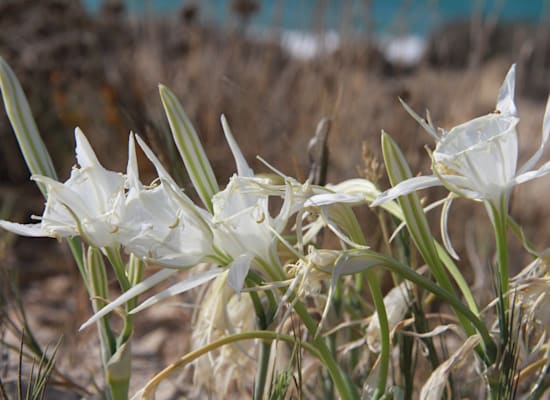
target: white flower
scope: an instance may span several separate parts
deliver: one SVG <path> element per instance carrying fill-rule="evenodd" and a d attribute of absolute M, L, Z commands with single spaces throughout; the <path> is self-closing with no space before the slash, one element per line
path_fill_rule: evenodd
<path fill-rule="evenodd" d="M 268 185 L 265 179 L 255 177 L 253 171 L 248 165 L 230 130 L 224 117 L 222 115 L 222 124 L 226 138 L 235 160 L 238 173 L 232 176 L 226 188 L 222 191 L 215 194 L 212 199 L 213 211 L 212 219 L 214 238 L 214 246 L 233 260 L 229 268 L 228 284 L 237 292 L 241 290 L 248 272 L 254 263 L 259 262 L 261 267 L 272 268 L 271 273 L 281 266 L 276 252 L 277 234 L 282 232 L 291 213 L 293 196 L 289 195 L 291 190 L 289 184 L 285 185 L 286 189 L 283 196 L 283 204 L 280 211 L 276 217 L 272 217 L 269 211 L 269 198 L 272 192 L 264 187 Z"/>
<path fill-rule="evenodd" d="M 189 267 L 195 265 L 212 252 L 212 234 L 207 222 L 207 218 L 176 185 L 149 147 L 138 137 L 138 143 L 146 155 L 156 168 L 159 179 L 157 183 L 145 188 L 139 180 L 138 169 L 133 135 L 130 135 L 128 165 L 127 172 L 128 190 L 125 202 L 124 218 L 120 229 L 121 233 L 120 239 L 126 250 L 144 259 L 163 265 L 173 267 Z"/>
<path fill-rule="evenodd" d="M 118 243 L 118 231 L 124 206 L 124 189 L 125 179 L 122 174 L 107 170 L 101 165 L 83 133 L 78 127 L 75 131 L 76 145 L 76 155 L 78 166 L 73 167 L 70 178 L 66 182 L 62 183 L 46 177 L 34 175 L 32 179 L 44 183 L 47 187 L 48 196 L 44 213 L 39 224 L 18 224 L 6 221 L 0 221 L 0 226 L 15 233 L 26 236 L 67 237 L 80 236 L 89 244 L 99 247 L 112 247 Z"/>
<path fill-rule="evenodd" d="M 439 141 L 432 156 L 434 175 L 417 177 L 406 180 L 380 195 L 372 205 L 377 205 L 417 190 L 440 185 L 447 187 L 450 191 L 460 196 L 488 202 L 499 208 L 501 200 L 507 209 L 510 194 L 514 186 L 537 178 L 550 172 L 550 163 L 546 163 L 538 169 L 531 170 L 539 160 L 550 134 L 550 100 L 547 104 L 543 123 L 542 138 L 539 149 L 521 169 L 517 171 L 518 143 L 516 127 L 519 121 L 514 101 L 515 64 L 508 73 L 499 93 L 496 112 L 472 120 L 455 127 L 441 137 L 438 136 L 434 128 L 419 117 L 406 105 L 407 110 Z"/>

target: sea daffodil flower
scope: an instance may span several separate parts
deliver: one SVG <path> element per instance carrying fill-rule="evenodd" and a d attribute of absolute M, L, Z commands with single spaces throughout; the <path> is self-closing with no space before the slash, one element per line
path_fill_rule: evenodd
<path fill-rule="evenodd" d="M 76 128 L 75 133 L 77 166 L 73 167 L 70 177 L 66 182 L 62 183 L 48 177 L 33 175 L 31 179 L 43 183 L 47 188 L 47 198 L 45 210 L 42 217 L 37 217 L 42 222 L 34 224 L 19 224 L 7 221 L 0 221 L 0 227 L 23 236 L 46 237 L 68 237 L 81 236 L 88 244 L 98 247 L 115 247 L 118 243 L 118 232 L 124 207 L 125 187 L 125 179 L 122 174 L 107 170 L 99 162 L 93 150 L 85 136 L 80 129 Z"/>
<path fill-rule="evenodd" d="M 148 146 L 137 136 L 138 144 L 155 167 L 159 178 L 157 182 L 147 187 L 140 182 L 133 133 L 129 140 L 129 152 L 127 173 L 128 191 L 126 196 L 123 222 L 120 229 L 121 233 L 120 240 L 126 250 L 145 260 L 171 267 L 190 267 L 201 261 L 212 252 L 212 233 L 202 210 L 195 206 L 192 202 L 175 183 Z"/>
<path fill-rule="evenodd" d="M 537 178 L 550 172 L 550 162 L 546 163 L 536 170 L 532 170 L 540 158 L 550 135 L 550 100 L 547 104 L 543 124 L 541 145 L 538 150 L 521 169 L 517 170 L 518 142 L 516 127 L 519 120 L 514 102 L 515 64 L 509 71 L 500 90 L 495 112 L 472 120 L 455 127 L 440 137 L 432 126 L 422 119 L 406 106 L 407 110 L 436 138 L 437 144 L 432 156 L 434 175 L 415 177 L 402 182 L 380 195 L 373 204 L 375 206 L 400 196 L 425 188 L 442 185 L 457 195 L 477 200 L 486 201 L 499 209 L 503 201 L 506 211 L 510 194 L 514 186 Z"/>

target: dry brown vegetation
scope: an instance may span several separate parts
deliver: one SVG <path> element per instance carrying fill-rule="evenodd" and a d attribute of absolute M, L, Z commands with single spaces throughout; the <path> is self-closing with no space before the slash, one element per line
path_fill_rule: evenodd
<path fill-rule="evenodd" d="M 308 175 L 307 144 L 320 118 L 331 117 L 329 183 L 357 176 L 362 167 L 362 143 L 367 143 L 377 156 L 381 129 L 390 133 L 403 148 L 414 171 L 426 173 L 429 167 L 424 146 L 433 144 L 397 102 L 399 96 L 420 112 L 428 108 L 436 124 L 447 129 L 458 123 L 492 110 L 500 83 L 511 63 L 518 61 L 521 153 L 530 156 L 538 146 L 545 96 L 550 90 L 550 46 L 542 27 L 507 27 L 464 23 L 453 25 L 434 35 L 424 62 L 412 69 L 389 64 L 369 40 L 348 39 L 338 51 L 305 61 L 290 58 L 275 41 L 259 41 L 242 34 L 241 30 L 227 31 L 200 24 L 193 10 L 183 10 L 178 16 L 164 19 L 150 16 L 139 20 L 125 18 L 115 6 L 96 17 L 86 14 L 77 2 L 54 0 L 36 2 L 28 0 L 0 2 L 0 54 L 11 64 L 23 84 L 39 126 L 62 178 L 68 175 L 73 159 L 73 130 L 76 125 L 84 129 L 105 167 L 124 170 L 128 130 L 143 134 L 186 187 L 170 140 L 157 92 L 159 81 L 175 90 L 200 135 L 221 183 L 233 173 L 233 162 L 222 135 L 219 117 L 224 112 L 247 158 L 258 171 L 265 169 L 254 157 L 258 154 L 282 171 L 302 179 Z M 92 330 L 75 335 L 78 325 L 90 314 L 67 250 L 46 239 L 29 241 L 2 233 L 1 267 L 17 270 L 31 322 L 45 344 L 65 334 L 63 357 L 59 361 L 60 369 L 72 370 L 86 360 L 96 359 Z M 177 355 L 187 351 L 190 311 L 159 308 L 139 319 L 137 332 L 145 332 L 134 345 L 143 353 L 137 357 L 135 381 L 148 376 Z M 0 202 L 4 217 L 23 221 L 29 214 L 41 214 L 42 200 L 30 182 L 6 116 L 0 110 Z M 544 245 L 550 226 L 550 213 L 545 195 L 550 189 L 548 178 L 522 188 L 513 199 L 513 213 L 537 245 Z M 472 277 L 484 283 L 481 273 L 493 250 L 484 246 L 482 238 L 489 234 L 483 209 L 463 205 L 453 210 L 453 239 L 459 250 L 473 244 L 470 260 L 481 267 Z M 79 375 L 100 367 L 92 362 Z M 516 271 L 523 261 L 515 257 Z M 475 218 L 464 224 L 465 215 Z M 438 192 L 429 192 L 433 200 Z"/>

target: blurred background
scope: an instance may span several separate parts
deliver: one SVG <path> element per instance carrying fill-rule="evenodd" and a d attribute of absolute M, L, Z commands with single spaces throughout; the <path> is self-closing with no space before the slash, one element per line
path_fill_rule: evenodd
<path fill-rule="evenodd" d="M 127 158 L 127 140 L 130 129 L 145 137 L 183 187 L 190 188 L 171 140 L 156 86 L 161 82 L 175 91 L 200 135 L 222 186 L 235 169 L 218 120 L 224 112 L 240 145 L 256 172 L 267 170 L 255 157 L 259 155 L 285 173 L 305 181 L 309 172 L 308 143 L 321 119 L 330 117 L 328 183 L 363 175 L 377 180 L 382 189 L 389 185 L 375 163 L 380 157 L 380 129 L 386 129 L 402 147 L 415 173 L 430 173 L 425 145 L 433 147 L 432 140 L 399 105 L 399 96 L 421 114 L 428 108 L 435 124 L 446 129 L 494 109 L 498 89 L 511 63 L 517 63 L 517 102 L 520 114 L 520 164 L 539 147 L 544 106 L 550 89 L 550 0 L 458 0 L 205 0 L 201 1 L 155 0 L 0 0 L 0 54 L 11 66 L 21 81 L 61 179 L 66 180 L 74 163 L 74 127 L 82 127 L 105 167 L 124 172 Z M 55 337 L 62 332 L 74 334 L 83 318 L 73 318 L 76 311 L 88 316 L 87 300 L 75 285 L 77 274 L 67 250 L 47 239 L 24 239 L 0 231 L 0 265 L 16 272 L 30 308 L 35 307 L 36 324 Z M 41 215 L 44 201 L 32 183 L 2 106 L 0 113 L 0 217 L 27 223 L 31 214 Z M 463 263 L 472 266 L 472 280 L 483 286 L 481 271 L 494 251 L 480 239 L 490 234 L 483 208 L 460 201 L 452 213 L 451 234 L 458 251 L 467 254 Z M 550 227 L 550 211 L 546 200 L 550 181 L 542 179 L 519 189 L 512 199 L 512 213 L 536 245 L 545 245 Z M 78 298 L 65 305 L 47 303 L 43 288 L 48 281 L 53 302 L 66 292 L 66 299 Z M 60 321 L 39 308 L 54 306 L 65 315 Z M 524 261 L 520 255 L 513 257 L 513 270 L 518 270 Z M 427 201 L 440 198 L 443 192 L 427 192 Z M 143 173 L 153 179 L 151 167 L 143 160 Z M 371 216 L 365 214 L 363 222 L 368 229 Z M 474 217 L 466 223 L 464 215 Z"/>

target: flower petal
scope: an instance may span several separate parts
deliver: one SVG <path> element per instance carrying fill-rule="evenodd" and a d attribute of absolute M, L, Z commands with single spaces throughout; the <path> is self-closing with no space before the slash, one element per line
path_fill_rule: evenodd
<path fill-rule="evenodd" d="M 0 227 L 18 235 L 33 237 L 54 237 L 50 233 L 43 231 L 41 223 L 33 224 L 21 224 L 3 220 L 0 220 Z"/>
<path fill-rule="evenodd" d="M 235 139 L 227 122 L 225 115 L 222 114 L 221 119 L 222 127 L 227 141 L 236 163 L 238 175 L 242 177 L 254 177 L 254 173 L 247 163 Z"/>
<path fill-rule="evenodd" d="M 76 152 L 76 156 L 78 164 L 83 168 L 88 167 L 94 167 L 100 164 L 89 142 L 84 134 L 78 126 L 75 130 Z"/>
<path fill-rule="evenodd" d="M 415 177 L 402 181 L 392 188 L 380 194 L 372 204 L 373 207 L 394 199 L 400 196 L 409 194 L 418 190 L 442 185 L 439 179 L 437 176 L 432 175 L 430 176 L 421 176 Z"/>
<path fill-rule="evenodd" d="M 438 142 L 440 139 L 440 137 L 437 132 L 435 128 L 423 118 L 419 115 L 404 101 L 400 98 L 399 99 L 399 100 L 405 109 L 422 127 L 428 133 Z M 429 119 L 427 120 L 431 122 Z"/>
<path fill-rule="evenodd" d="M 508 72 L 502 85 L 499 91 L 497 102 L 497 110 L 503 114 L 507 114 L 517 116 L 517 109 L 514 102 L 515 82 L 515 71 L 517 65 L 513 64 Z"/>
<path fill-rule="evenodd" d="M 364 201 L 365 196 L 359 194 L 337 193 L 323 193 L 321 194 L 314 195 L 305 201 L 304 207 L 319 207 L 333 204 L 338 203 L 350 203 L 354 204 Z"/>
<path fill-rule="evenodd" d="M 132 298 L 141 294 L 157 284 L 163 281 L 178 271 L 174 269 L 163 269 L 141 282 L 131 288 L 116 299 L 104 307 L 84 323 L 83 323 L 79 329 L 80 331 L 86 328 L 116 308 L 122 305 Z"/>
<path fill-rule="evenodd" d="M 542 165 L 539 169 L 526 172 L 515 177 L 513 184 L 518 185 L 516 184 L 521 184 L 532 180 L 550 173 L 550 161 Z"/>
<path fill-rule="evenodd" d="M 137 307 L 130 311 L 130 314 L 134 314 L 168 297 L 174 296 L 183 293 L 207 282 L 222 273 L 224 270 L 220 268 L 216 268 L 196 275 L 190 278 L 178 283 L 159 293 L 149 298 Z"/>
<path fill-rule="evenodd" d="M 520 174 L 532 169 L 539 160 L 543 153 L 545 145 L 548 140 L 550 136 L 550 95 L 546 104 L 545 113 L 543 119 L 543 123 L 541 143 L 538 150 L 532 156 L 524 165 L 519 171 L 519 175 Z"/>
<path fill-rule="evenodd" d="M 128 150 L 127 176 L 126 175 L 130 188 L 140 188 L 141 184 L 139 180 L 139 172 L 136 153 L 135 148 L 135 140 L 133 132 L 131 132 L 129 137 Z"/>
<path fill-rule="evenodd" d="M 251 265 L 254 255 L 250 254 L 243 254 L 235 259 L 229 267 L 229 271 L 227 279 L 227 284 L 238 294 L 240 293 L 244 285 L 245 280 Z"/>
<path fill-rule="evenodd" d="M 449 213 L 452 203 L 454 197 L 452 193 L 450 193 L 443 205 L 440 223 L 441 234 L 444 246 L 447 251 L 454 259 L 458 260 L 460 259 L 455 250 L 450 239 L 448 228 L 448 219 Z"/>

